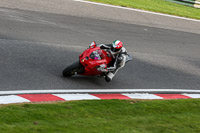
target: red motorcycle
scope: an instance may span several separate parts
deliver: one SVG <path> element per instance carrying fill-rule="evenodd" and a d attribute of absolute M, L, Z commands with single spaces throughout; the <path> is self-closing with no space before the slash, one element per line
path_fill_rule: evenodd
<path fill-rule="evenodd" d="M 95 42 L 92 42 L 89 48 L 84 51 L 79 57 L 79 61 L 76 62 L 64 69 L 63 74 L 64 77 L 69 77 L 73 75 L 80 74 L 78 75 L 95 76 L 105 76 L 105 74 L 109 72 L 106 68 L 107 68 L 108 64 L 113 60 L 111 53 L 101 49 L 97 46 Z M 132 60 L 132 57 L 129 55 L 127 55 L 126 62 Z M 102 69 L 103 67 L 105 69 Z M 99 69 L 100 67 L 101 69 Z"/>

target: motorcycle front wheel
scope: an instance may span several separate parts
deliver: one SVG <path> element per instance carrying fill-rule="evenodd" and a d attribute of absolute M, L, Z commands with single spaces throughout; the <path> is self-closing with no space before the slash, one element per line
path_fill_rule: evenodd
<path fill-rule="evenodd" d="M 79 73 L 83 72 L 84 68 L 83 67 L 79 62 L 80 61 L 76 61 L 76 62 L 65 68 L 62 73 L 64 77 L 69 77 L 73 75 L 75 75 L 76 72 Z"/>

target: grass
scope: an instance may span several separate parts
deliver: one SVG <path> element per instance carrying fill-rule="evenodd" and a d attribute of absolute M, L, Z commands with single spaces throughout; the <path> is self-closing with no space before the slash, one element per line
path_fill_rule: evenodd
<path fill-rule="evenodd" d="M 196 133 L 200 133 L 200 99 L 183 99 L 181 100 L 149 100 L 145 101 L 137 100 L 102 100 L 74 101 L 62 103 L 42 104 L 22 104 L 6 105 L 0 106 L 0 132 L 5 133 L 12 133 L 10 132 L 19 133 L 70 133 L 130 133 Z"/>
<path fill-rule="evenodd" d="M 168 14 L 185 17 L 197 19 L 200 19 L 200 9 L 195 8 L 182 5 L 174 3 L 164 0 L 88 0 L 91 1 L 96 2 L 105 3 L 113 5 L 117 5 L 125 7 L 136 8 L 144 10 L 152 11 L 157 12 Z"/>

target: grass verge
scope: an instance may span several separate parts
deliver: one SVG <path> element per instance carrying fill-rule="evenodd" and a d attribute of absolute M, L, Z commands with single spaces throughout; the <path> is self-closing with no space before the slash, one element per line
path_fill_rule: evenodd
<path fill-rule="evenodd" d="M 108 100 L 74 101 L 62 103 L 42 104 L 24 104 L 4 105 L 0 106 L 0 132 L 5 133 L 12 133 L 10 132 L 19 133 L 43 133 L 41 132 L 48 133 L 77 133 L 117 133 L 178 133 L 176 132 L 187 133 L 200 132 L 200 99 L 184 99 L 180 100 L 150 100 L 146 101 L 136 100 Z"/>
<path fill-rule="evenodd" d="M 158 12 L 168 14 L 185 17 L 197 19 L 200 19 L 200 9 L 195 8 L 182 5 L 174 3 L 164 0 L 88 0 L 90 1 L 115 5 L 126 7 L 134 8 L 151 11 L 156 12 Z"/>

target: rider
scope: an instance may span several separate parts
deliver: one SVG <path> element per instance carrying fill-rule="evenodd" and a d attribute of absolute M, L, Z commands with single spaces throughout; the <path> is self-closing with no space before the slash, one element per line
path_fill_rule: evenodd
<path fill-rule="evenodd" d="M 125 48 L 124 49 L 123 44 L 120 40 L 116 40 L 111 44 L 99 44 L 98 46 L 102 49 L 111 53 L 113 57 L 114 60 L 109 63 L 107 67 L 108 73 L 106 73 L 105 80 L 108 82 L 110 82 L 114 76 L 115 76 L 119 69 L 120 69 L 125 66 L 127 52 Z M 105 68 L 99 68 L 102 70 Z"/>

